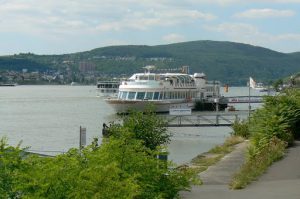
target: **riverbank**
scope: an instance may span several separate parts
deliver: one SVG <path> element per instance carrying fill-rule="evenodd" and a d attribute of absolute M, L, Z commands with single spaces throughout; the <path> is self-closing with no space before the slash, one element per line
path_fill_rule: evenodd
<path fill-rule="evenodd" d="M 292 147 L 288 148 L 285 157 L 271 166 L 264 175 L 263 175 L 256 181 L 242 190 L 230 190 L 228 185 L 234 173 L 239 170 L 239 166 L 243 163 L 245 156 L 245 152 L 247 148 L 247 142 L 244 142 L 236 146 L 235 150 L 221 159 L 217 164 L 210 167 L 204 172 L 199 175 L 204 184 L 200 186 L 193 186 L 190 192 L 181 192 L 181 197 L 185 199 L 196 199 L 200 198 L 205 199 L 213 199 L 217 198 L 230 199 L 250 199 L 254 198 L 275 199 L 289 198 L 290 199 L 299 199 L 300 193 L 299 189 L 300 185 L 300 141 L 296 141 Z"/>

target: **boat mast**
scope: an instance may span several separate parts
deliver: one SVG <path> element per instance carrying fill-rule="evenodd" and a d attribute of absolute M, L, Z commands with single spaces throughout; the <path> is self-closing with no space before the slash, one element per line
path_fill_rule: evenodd
<path fill-rule="evenodd" d="M 153 71 L 155 68 L 155 66 L 153 65 L 148 65 L 142 68 L 146 69 L 145 70 L 145 72 L 143 73 L 148 74 L 148 79 L 149 81 L 150 74 L 152 69 Z"/>

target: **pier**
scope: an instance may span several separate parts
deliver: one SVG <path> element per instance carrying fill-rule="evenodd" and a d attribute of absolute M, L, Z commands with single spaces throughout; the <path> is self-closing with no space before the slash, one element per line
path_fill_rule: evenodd
<path fill-rule="evenodd" d="M 226 97 L 226 98 L 228 101 L 228 103 L 262 103 L 263 101 L 263 96 L 229 96 L 231 97 Z"/>
<path fill-rule="evenodd" d="M 168 115 L 164 116 L 167 121 L 167 127 L 217 127 L 232 126 L 232 124 L 236 121 L 240 119 L 243 119 L 247 117 L 248 113 L 247 111 L 236 111 L 234 112 L 217 112 L 207 113 L 209 112 L 190 115 L 178 115 L 176 116 L 172 115 Z"/>

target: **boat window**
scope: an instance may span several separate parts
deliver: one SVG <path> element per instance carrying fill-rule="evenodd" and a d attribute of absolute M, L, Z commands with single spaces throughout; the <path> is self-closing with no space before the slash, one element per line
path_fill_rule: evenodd
<path fill-rule="evenodd" d="M 159 98 L 159 92 L 155 92 L 154 95 L 153 100 L 158 100 Z"/>
<path fill-rule="evenodd" d="M 149 80 L 155 80 L 155 76 L 154 75 L 150 75 L 149 78 Z"/>
<path fill-rule="evenodd" d="M 170 92 L 170 99 L 174 99 L 174 92 Z"/>
<path fill-rule="evenodd" d="M 170 99 L 170 92 L 165 92 L 165 95 L 164 99 Z"/>
<path fill-rule="evenodd" d="M 159 100 L 164 99 L 164 92 L 160 92 L 160 93 L 159 99 L 161 99 Z"/>
<path fill-rule="evenodd" d="M 148 80 L 148 76 L 142 75 L 140 75 L 139 78 L 139 80 Z"/>
<path fill-rule="evenodd" d="M 138 92 L 137 95 L 136 99 L 143 100 L 145 95 L 145 92 Z"/>
<path fill-rule="evenodd" d="M 147 92 L 145 99 L 152 100 L 153 94 L 153 92 Z"/>
<path fill-rule="evenodd" d="M 121 96 L 121 99 L 126 99 L 127 95 L 128 92 L 123 92 Z"/>
<path fill-rule="evenodd" d="M 128 99 L 135 99 L 136 92 L 129 92 L 128 97 Z"/>

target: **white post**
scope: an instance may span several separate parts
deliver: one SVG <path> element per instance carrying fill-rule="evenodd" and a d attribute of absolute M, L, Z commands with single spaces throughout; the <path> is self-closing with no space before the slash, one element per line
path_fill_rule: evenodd
<path fill-rule="evenodd" d="M 250 114 L 251 110 L 251 101 L 250 103 L 251 97 L 250 98 L 251 94 L 251 90 L 250 81 L 249 82 L 249 93 L 248 106 L 248 119 L 250 119 L 250 116 L 251 112 Z"/>
<path fill-rule="evenodd" d="M 217 113 L 216 118 L 216 125 L 219 126 L 219 115 Z"/>

